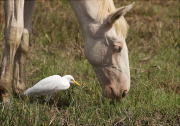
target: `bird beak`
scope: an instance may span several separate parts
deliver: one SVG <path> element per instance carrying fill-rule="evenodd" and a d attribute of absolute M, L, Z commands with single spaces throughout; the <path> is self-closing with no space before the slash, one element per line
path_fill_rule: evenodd
<path fill-rule="evenodd" d="M 74 83 L 75 84 L 81 87 L 82 86 L 75 81 L 73 81 Z"/>

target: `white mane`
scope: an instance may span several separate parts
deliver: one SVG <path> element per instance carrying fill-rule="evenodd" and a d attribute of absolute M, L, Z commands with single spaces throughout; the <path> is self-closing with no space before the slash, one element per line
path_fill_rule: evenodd
<path fill-rule="evenodd" d="M 94 0 L 98 2 L 96 3 L 99 4 L 100 10 L 98 14 L 99 18 L 101 19 L 106 15 L 110 13 L 115 11 L 116 10 L 116 6 L 115 8 L 113 0 Z M 122 34 L 124 38 L 126 38 L 129 26 L 128 25 L 126 21 L 123 16 L 121 18 L 117 20 L 114 24 L 114 26 L 118 35 Z"/>

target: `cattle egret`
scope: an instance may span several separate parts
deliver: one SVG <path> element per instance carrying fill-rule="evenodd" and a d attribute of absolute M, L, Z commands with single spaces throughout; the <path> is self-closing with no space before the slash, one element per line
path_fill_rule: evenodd
<path fill-rule="evenodd" d="M 68 89 L 70 86 L 70 84 L 75 84 L 79 86 L 80 86 L 74 79 L 71 75 L 66 75 L 62 77 L 58 75 L 53 75 L 51 76 L 50 76 L 46 78 L 45 78 L 37 83 L 32 87 L 28 89 L 24 92 L 24 95 L 28 96 L 39 95 L 48 95 L 48 99 L 47 97 L 46 101 L 47 103 L 50 99 L 53 93 L 55 93 L 55 92 Z"/>

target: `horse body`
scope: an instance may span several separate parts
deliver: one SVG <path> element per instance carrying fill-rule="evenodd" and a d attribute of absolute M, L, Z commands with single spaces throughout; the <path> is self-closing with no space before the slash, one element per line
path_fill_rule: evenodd
<path fill-rule="evenodd" d="M 112 0 L 80 0 L 76 1 L 72 0 L 69 0 L 71 6 L 79 22 L 84 42 L 84 49 L 85 55 L 87 59 L 93 67 L 94 70 L 102 88 L 102 92 L 103 96 L 114 99 L 124 98 L 128 92 L 130 88 L 130 76 L 128 56 L 128 51 L 125 40 L 127 32 L 128 26 L 123 16 L 124 14 L 132 8 L 133 4 L 128 6 L 117 9 L 115 8 Z M 10 102 L 11 82 L 11 71 L 14 61 L 13 82 L 13 91 L 18 94 L 23 95 L 23 91 L 26 89 L 25 82 L 25 64 L 26 55 L 28 50 L 29 42 L 29 37 L 31 33 L 32 29 L 32 17 L 34 6 L 35 1 L 30 1 L 16 0 L 18 1 L 7 0 L 5 3 L 5 14 L 6 18 L 5 33 L 5 47 L 4 54 L 1 67 L 1 84 L 0 86 L 2 91 L 1 94 L 4 102 Z M 23 18 L 23 7 L 24 9 L 24 21 Z"/>

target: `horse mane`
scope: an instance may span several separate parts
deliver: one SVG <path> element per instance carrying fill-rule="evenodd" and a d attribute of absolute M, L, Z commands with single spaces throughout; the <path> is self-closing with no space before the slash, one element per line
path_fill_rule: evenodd
<path fill-rule="evenodd" d="M 110 13 L 114 12 L 116 9 L 115 5 L 114 4 L 113 0 L 94 0 L 97 1 L 97 5 L 98 3 L 100 8 L 98 14 L 99 19 L 103 19 L 103 17 Z M 118 36 L 121 35 L 125 38 L 126 38 L 129 26 L 128 25 L 126 21 L 123 16 L 121 17 L 119 17 L 121 18 L 117 20 L 114 24 L 114 26 L 116 30 Z"/>

